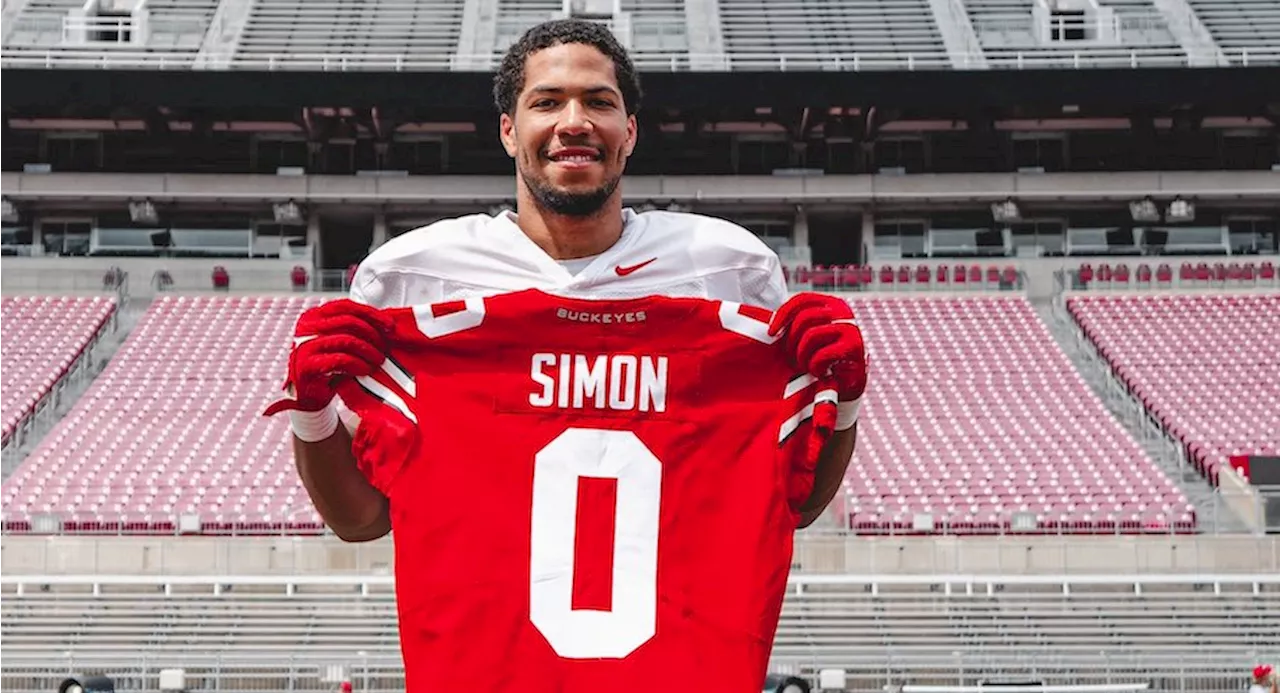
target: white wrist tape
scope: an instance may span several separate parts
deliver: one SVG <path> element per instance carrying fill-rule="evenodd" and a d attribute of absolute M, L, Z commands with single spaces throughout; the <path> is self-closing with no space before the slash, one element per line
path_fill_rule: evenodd
<path fill-rule="evenodd" d="M 339 423 L 339 415 L 335 405 L 331 403 L 326 408 L 313 412 L 294 410 L 288 412 L 293 433 L 300 440 L 311 443 L 323 441 L 333 435 Z"/>
<path fill-rule="evenodd" d="M 837 404 L 837 417 L 835 425 L 835 430 L 842 431 L 849 429 L 857 422 L 860 408 L 862 403 L 862 397 L 851 401 L 842 401 Z"/>

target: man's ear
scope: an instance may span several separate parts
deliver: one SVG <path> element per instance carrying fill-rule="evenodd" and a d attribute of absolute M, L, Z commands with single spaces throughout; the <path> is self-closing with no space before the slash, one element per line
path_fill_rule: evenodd
<path fill-rule="evenodd" d="M 510 157 L 514 159 L 518 150 L 515 129 L 514 120 L 509 114 L 503 113 L 500 117 L 500 138 L 504 148 Z"/>
<path fill-rule="evenodd" d="M 627 133 L 627 139 L 623 149 L 625 157 L 630 157 L 636 146 L 638 138 L 638 125 L 636 116 L 632 114 L 628 116 Z"/>

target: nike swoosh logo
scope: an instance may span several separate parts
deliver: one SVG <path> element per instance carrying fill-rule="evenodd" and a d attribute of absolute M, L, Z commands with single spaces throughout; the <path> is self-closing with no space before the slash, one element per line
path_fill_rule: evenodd
<path fill-rule="evenodd" d="M 293 337 L 293 346 L 296 347 L 311 340 L 316 338 L 319 335 L 306 335 L 308 336 Z"/>
<path fill-rule="evenodd" d="M 630 267 L 616 266 L 615 271 L 618 276 L 627 276 L 657 260 L 656 257 Z"/>

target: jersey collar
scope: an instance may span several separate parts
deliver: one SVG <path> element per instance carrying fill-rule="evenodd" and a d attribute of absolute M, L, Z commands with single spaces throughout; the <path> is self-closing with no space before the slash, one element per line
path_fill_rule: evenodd
<path fill-rule="evenodd" d="M 622 210 L 623 220 L 623 229 L 620 237 L 612 246 L 596 256 L 594 260 L 576 275 L 568 271 L 530 239 L 516 224 L 513 212 L 505 211 L 494 217 L 495 224 L 510 241 L 512 254 L 533 264 L 546 280 L 549 287 L 565 289 L 600 283 L 598 279 L 607 275 L 622 260 L 641 235 L 638 215 L 630 207 Z"/>

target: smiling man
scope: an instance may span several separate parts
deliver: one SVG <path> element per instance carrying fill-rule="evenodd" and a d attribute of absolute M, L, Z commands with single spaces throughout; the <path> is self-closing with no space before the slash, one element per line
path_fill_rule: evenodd
<path fill-rule="evenodd" d="M 733 223 L 705 216 L 661 211 L 638 213 L 623 207 L 620 185 L 627 161 L 637 143 L 636 115 L 641 99 L 640 81 L 629 56 L 605 26 L 578 20 L 558 20 L 532 27 L 507 53 L 493 82 L 502 144 L 516 164 L 516 211 L 444 220 L 401 235 L 375 250 L 358 268 L 351 290 L 352 300 L 378 309 L 433 304 L 535 288 L 569 298 L 620 299 L 654 296 L 708 298 L 777 310 L 788 296 L 778 258 L 758 237 Z M 378 538 L 390 532 L 387 499 L 362 476 L 352 455 L 352 435 L 360 421 L 348 411 L 340 412 L 328 382 L 334 374 L 364 375 L 332 366 L 342 360 L 325 339 L 325 325 L 355 322 L 359 317 L 345 314 L 331 323 L 319 318 L 295 352 L 290 371 L 313 372 L 311 394 L 291 413 L 299 475 L 320 514 L 338 535 L 351 542 Z M 811 355 L 828 370 L 833 359 L 865 368 L 857 326 L 843 301 L 810 295 L 807 303 L 779 313 L 795 323 L 786 338 L 797 354 Z M 814 492 L 803 508 L 802 527 L 814 521 L 834 496 L 852 453 L 859 386 L 850 389 L 837 430 L 821 453 Z M 477 448 L 503 444 L 503 431 L 494 431 L 490 441 L 476 441 Z M 476 470 L 476 488 L 484 488 L 483 460 L 470 459 Z M 833 345 L 857 342 L 848 355 L 831 356 Z M 345 334 L 369 334 L 348 325 Z"/>

